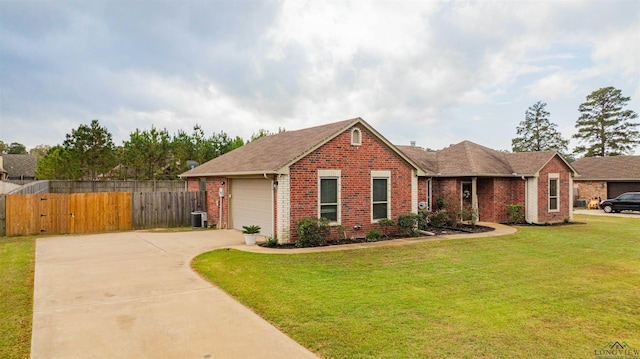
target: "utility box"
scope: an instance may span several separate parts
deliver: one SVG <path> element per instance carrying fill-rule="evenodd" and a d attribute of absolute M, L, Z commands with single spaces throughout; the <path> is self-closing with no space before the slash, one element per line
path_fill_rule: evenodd
<path fill-rule="evenodd" d="M 191 218 L 192 228 L 206 228 L 207 224 L 207 213 L 203 211 L 193 211 L 195 212 L 191 212 Z"/>

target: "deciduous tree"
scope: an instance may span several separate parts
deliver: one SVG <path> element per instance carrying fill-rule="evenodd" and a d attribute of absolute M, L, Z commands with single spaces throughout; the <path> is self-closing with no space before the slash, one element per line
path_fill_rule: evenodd
<path fill-rule="evenodd" d="M 42 144 L 32 148 L 29 152 L 29 154 L 34 155 L 39 158 L 41 158 L 45 156 L 50 148 L 51 148 L 51 146 Z"/>
<path fill-rule="evenodd" d="M 45 155 L 38 160 L 37 167 L 37 178 L 42 180 L 47 179 L 53 180 L 58 179 L 65 179 L 78 180 L 82 178 L 83 174 L 82 170 L 77 162 L 70 159 L 69 153 L 67 151 L 62 145 L 57 145 L 50 148 Z"/>
<path fill-rule="evenodd" d="M 20 143 L 14 142 L 9 145 L 7 150 L 7 154 L 28 154 L 25 145 L 24 145 Z"/>

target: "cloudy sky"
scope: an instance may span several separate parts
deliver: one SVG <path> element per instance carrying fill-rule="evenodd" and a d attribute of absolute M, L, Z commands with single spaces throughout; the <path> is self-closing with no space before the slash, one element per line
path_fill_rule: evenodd
<path fill-rule="evenodd" d="M 579 106 L 592 91 L 612 85 L 631 98 L 628 108 L 640 113 L 640 1 L 364 1 L 300 1 L 180 1 L 0 1 L 0 139 L 6 143 L 19 142 L 28 146 L 61 144 L 71 130 L 96 118 L 110 130 L 118 146 L 136 129 L 165 128 L 172 134 L 180 129 L 190 132 L 197 123 L 209 134 L 220 131 L 247 139 L 260 128 L 275 131 L 280 127 L 292 130 L 361 116 L 394 144 L 409 144 L 413 139 L 420 146 L 438 149 L 467 139 L 492 148 L 509 150 L 518 125 L 528 107 L 539 101 L 546 102 L 550 117 L 567 139 L 573 134 Z"/>

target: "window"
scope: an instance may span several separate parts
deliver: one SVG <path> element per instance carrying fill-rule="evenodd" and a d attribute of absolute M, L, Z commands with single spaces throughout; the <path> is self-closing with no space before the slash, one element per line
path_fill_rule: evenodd
<path fill-rule="evenodd" d="M 206 178 L 200 178 L 200 191 L 206 191 Z"/>
<path fill-rule="evenodd" d="M 361 132 L 359 128 L 353 128 L 351 132 L 351 145 L 358 146 L 360 146 L 362 143 L 362 136 Z"/>
<path fill-rule="evenodd" d="M 373 181 L 373 220 L 387 218 L 388 201 L 387 190 L 388 180 L 385 178 L 374 178 Z"/>
<path fill-rule="evenodd" d="M 382 219 L 390 217 L 390 213 L 389 196 L 390 198 L 389 187 L 390 171 L 372 171 L 371 175 L 372 177 L 371 187 L 372 209 L 372 221 L 376 221 Z"/>
<path fill-rule="evenodd" d="M 337 222 L 338 218 L 338 193 L 337 178 L 320 178 L 320 216 L 328 219 L 332 222 Z"/>
<path fill-rule="evenodd" d="M 559 181 L 558 174 L 549 174 L 549 182 L 548 186 L 549 194 L 549 211 L 559 211 L 559 185 L 558 187 Z"/>
<path fill-rule="evenodd" d="M 340 187 L 341 185 L 340 180 L 341 170 L 319 170 L 318 174 L 319 176 L 319 189 L 318 187 L 319 196 L 318 200 L 319 204 L 319 212 L 318 216 L 326 218 L 331 222 L 335 224 L 340 223 Z"/>

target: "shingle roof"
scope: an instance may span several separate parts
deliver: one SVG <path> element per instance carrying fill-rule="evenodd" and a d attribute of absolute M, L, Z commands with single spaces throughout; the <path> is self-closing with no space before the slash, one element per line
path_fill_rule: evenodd
<path fill-rule="evenodd" d="M 464 141 L 437 152 L 427 152 L 418 147 L 406 146 L 397 147 L 415 162 L 422 166 L 425 172 L 439 176 L 531 176 L 535 174 L 558 153 L 554 151 L 507 153 L 500 152 L 468 141 Z"/>
<path fill-rule="evenodd" d="M 183 177 L 241 174 L 274 173 L 283 167 L 301 157 L 317 146 L 327 141 L 337 134 L 350 127 L 357 122 L 364 122 L 361 118 L 357 118 L 299 130 L 283 132 L 275 135 L 266 136 L 209 161 L 179 176 Z"/>
<path fill-rule="evenodd" d="M 581 174 L 576 180 L 615 180 L 640 181 L 640 156 L 610 156 L 608 157 L 586 157 L 573 162 L 572 166 Z"/>
<path fill-rule="evenodd" d="M 21 177 L 30 178 L 35 178 L 36 174 L 37 166 L 37 157 L 32 155 L 5 154 L 1 156 L 3 157 L 2 166 L 7 172 L 7 176 L 11 178 L 17 178 Z"/>
<path fill-rule="evenodd" d="M 426 151 L 420 147 L 414 146 L 408 146 L 398 145 L 398 149 L 411 159 L 425 171 L 427 175 L 436 175 L 435 169 L 436 171 L 438 167 L 437 164 L 437 160 L 436 156 L 437 152 L 430 152 Z"/>

